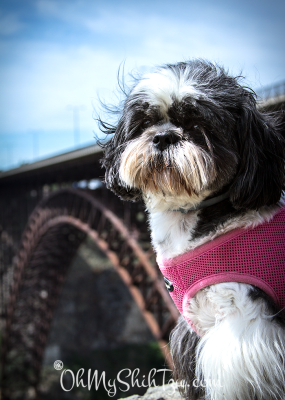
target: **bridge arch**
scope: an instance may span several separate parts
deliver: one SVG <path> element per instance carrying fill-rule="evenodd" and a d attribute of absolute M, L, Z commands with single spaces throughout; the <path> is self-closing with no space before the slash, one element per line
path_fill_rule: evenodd
<path fill-rule="evenodd" d="M 2 373 L 3 398 L 9 398 L 9 390 L 11 379 L 15 380 L 20 370 L 26 372 L 25 380 L 32 386 L 37 387 L 45 346 L 58 296 L 71 262 L 82 242 L 89 235 L 110 260 L 136 302 L 153 335 L 158 341 L 167 361 L 171 366 L 171 360 L 165 340 L 178 316 L 178 312 L 168 294 L 160 276 L 135 236 L 111 210 L 90 192 L 72 188 L 57 190 L 41 200 L 31 215 L 22 236 L 21 245 L 17 256 L 12 290 L 8 310 L 8 314 L 3 346 Z"/>

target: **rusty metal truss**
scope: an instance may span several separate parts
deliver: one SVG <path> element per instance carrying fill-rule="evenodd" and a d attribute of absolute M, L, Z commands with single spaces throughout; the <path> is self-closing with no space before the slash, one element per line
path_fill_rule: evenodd
<path fill-rule="evenodd" d="M 146 222 L 141 228 L 136 217 L 140 211 L 134 206 L 126 208 L 123 203 L 109 195 L 108 199 L 99 200 L 98 192 L 71 188 L 54 191 L 40 201 L 30 216 L 22 237 L 20 246 L 15 262 L 13 282 L 7 310 L 6 324 L 3 341 L 2 368 L 2 399 L 9 399 L 12 385 L 18 379 L 37 389 L 46 341 L 59 293 L 71 262 L 81 244 L 88 235 L 107 256 L 134 298 L 153 335 L 159 343 L 169 365 L 171 361 L 167 345 L 168 335 L 178 317 L 178 312 L 169 296 L 155 263 L 153 254 L 149 245 L 149 240 L 145 240 Z"/>

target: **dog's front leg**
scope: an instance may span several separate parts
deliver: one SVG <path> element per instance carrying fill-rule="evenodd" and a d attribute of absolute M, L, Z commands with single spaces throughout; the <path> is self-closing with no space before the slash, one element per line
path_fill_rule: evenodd
<path fill-rule="evenodd" d="M 171 342 L 174 361 L 183 360 L 184 370 L 186 363 L 191 373 L 186 374 L 179 365 L 177 372 L 179 380 L 187 380 L 188 388 L 186 392 L 189 398 L 201 398 L 203 390 L 206 399 L 217 400 L 274 400 L 280 400 L 285 398 L 285 335 L 284 322 L 273 316 L 266 301 L 261 297 L 252 295 L 255 290 L 251 285 L 236 283 L 220 283 L 200 290 L 190 302 L 188 316 L 201 336 L 200 340 L 188 325 L 188 334 L 186 334 L 188 324 L 181 321 L 172 335 Z M 187 339 L 192 343 L 187 352 L 185 345 Z M 189 390 L 189 385 L 194 387 Z M 178 343 L 181 338 L 182 343 Z"/>

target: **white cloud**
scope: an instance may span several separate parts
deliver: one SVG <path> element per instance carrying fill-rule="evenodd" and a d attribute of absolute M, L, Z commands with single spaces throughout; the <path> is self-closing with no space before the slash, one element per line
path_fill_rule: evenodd
<path fill-rule="evenodd" d="M 27 44 L 22 49 L 21 61 L 20 65 L 14 65 L 8 69 L 2 67 L 1 75 L 3 80 L 0 112 L 2 121 L 2 127 L 3 131 L 24 132 L 30 129 L 61 130 L 70 127 L 72 120 L 71 112 L 67 110 L 67 105 L 84 105 L 87 109 L 81 112 L 81 127 L 87 129 L 91 129 L 93 123 L 92 116 L 92 99 L 97 98 L 97 90 L 109 87 L 116 84 L 116 71 L 118 63 L 108 52 L 95 51 L 87 47 L 83 47 L 63 52 L 61 48 L 51 46 L 47 48 L 40 45 Z"/>
<path fill-rule="evenodd" d="M 77 46 L 39 42 L 22 41 L 21 45 L 13 50 L 18 62 L 8 66 L 2 66 L 2 91 L 0 112 L 3 131 L 25 132 L 30 129 L 37 129 L 54 130 L 67 129 L 72 126 L 72 119 L 71 112 L 67 110 L 67 105 L 84 105 L 87 109 L 81 112 L 81 123 L 82 129 L 88 129 L 91 133 L 95 126 L 92 117 L 92 100 L 96 103 L 97 92 L 108 97 L 116 87 L 117 68 L 125 58 L 127 62 L 126 71 L 142 65 L 153 65 L 184 60 L 194 57 L 202 57 L 219 61 L 237 74 L 243 69 L 253 83 L 255 79 L 256 69 L 252 69 L 251 65 L 261 66 L 264 60 L 264 56 L 262 48 L 253 36 L 246 39 L 233 28 L 232 33 L 225 37 L 223 28 L 216 27 L 212 35 L 212 27 L 197 22 L 192 24 L 178 23 L 170 19 L 158 17 L 151 17 L 146 21 L 137 20 L 136 40 L 132 43 L 124 42 L 117 49 L 115 45 L 111 47 L 85 45 Z M 124 27 L 125 32 L 130 32 L 134 24 L 134 19 L 128 23 L 124 16 L 117 16 L 117 24 Z M 55 12 L 53 3 L 41 0 L 41 4 L 50 7 L 50 12 Z M 110 14 L 108 24 L 113 20 L 114 16 Z M 144 33 L 140 34 L 144 27 Z"/>
<path fill-rule="evenodd" d="M 273 63 L 279 53 L 275 32 L 280 36 L 280 28 L 272 20 L 267 18 L 264 12 L 256 18 L 251 13 L 245 13 L 241 7 L 234 3 L 230 6 L 218 1 L 214 3 L 206 1 L 201 4 L 178 0 L 171 13 L 164 13 L 164 9 L 160 9 L 161 2 L 153 2 L 151 9 L 148 4 L 140 8 L 140 4 L 108 2 L 103 3 L 80 0 L 70 2 L 55 0 L 38 0 L 37 4 L 40 12 L 51 15 L 67 23 L 86 28 L 93 33 L 97 46 L 103 47 L 104 43 L 96 41 L 97 36 L 112 35 L 113 43 L 108 42 L 106 49 L 120 62 L 124 59 L 134 60 L 135 65 L 156 64 L 163 62 L 171 62 L 196 57 L 202 57 L 221 62 L 236 73 L 243 69 L 255 85 L 253 73 L 250 69 L 254 66 L 261 69 L 261 79 L 265 70 L 264 65 L 270 59 Z M 282 58 L 284 64 L 284 54 Z"/>
<path fill-rule="evenodd" d="M 25 27 L 25 25 L 21 20 L 20 22 L 20 17 L 16 13 L 12 13 L 4 14 L 4 13 L 0 11 L 0 35 L 7 36 L 8 36 L 15 33 L 20 31 L 21 30 Z"/>
<path fill-rule="evenodd" d="M 46 132 L 47 136 L 60 131 L 64 141 L 68 141 L 68 132 L 72 135 L 73 124 L 72 113 L 67 107 L 85 105 L 85 109 L 80 112 L 80 124 L 82 135 L 86 141 L 93 140 L 93 130 L 98 130 L 92 118 L 92 101 L 97 107 L 97 93 L 108 101 L 113 102 L 112 92 L 117 88 L 117 70 L 121 62 L 126 60 L 126 72 L 165 63 L 181 61 L 196 57 L 201 57 L 219 62 L 229 68 L 232 73 L 238 74 L 243 70 L 251 87 L 284 79 L 284 55 L 278 48 L 282 29 L 274 26 L 274 21 L 268 21 L 265 30 L 262 19 L 256 20 L 249 14 L 243 14 L 238 8 L 236 12 L 225 7 L 217 7 L 216 3 L 206 2 L 199 6 L 196 2 L 177 2 L 177 7 L 173 7 L 173 13 L 166 12 L 154 3 L 152 11 L 148 7 L 119 5 L 119 2 L 92 2 L 84 0 L 72 1 L 39 0 L 35 3 L 37 14 L 52 22 L 56 19 L 62 22 L 61 26 L 79 34 L 79 40 L 73 44 L 68 36 L 52 35 L 51 26 L 45 25 L 45 35 L 41 35 L 41 30 L 37 16 L 33 15 L 33 21 L 37 21 L 34 33 L 38 29 L 39 34 L 37 39 L 28 39 L 23 35 L 20 41 L 15 40 L 11 46 L 9 40 L 0 42 L 0 50 L 2 61 L 0 65 L 1 89 L 0 106 L 1 134 L 18 133 L 24 134 L 33 131 Z M 26 25 L 15 12 L 5 15 L 0 14 L 0 33 L 7 35 L 18 32 Z M 186 8 L 178 8 L 183 3 Z"/>

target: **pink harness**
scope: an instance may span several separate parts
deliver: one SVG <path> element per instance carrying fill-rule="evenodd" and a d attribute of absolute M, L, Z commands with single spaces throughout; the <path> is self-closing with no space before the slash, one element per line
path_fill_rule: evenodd
<path fill-rule="evenodd" d="M 256 286 L 261 289 L 283 308 L 285 304 L 285 208 L 282 208 L 270 221 L 251 229 L 236 229 L 190 251 L 180 256 L 170 259 L 157 260 L 163 275 L 169 280 L 170 294 L 179 311 L 190 325 L 195 329 L 191 322 L 186 316 L 186 312 L 189 301 L 199 290 L 213 284 L 224 282 L 235 282 L 246 283 Z"/>

